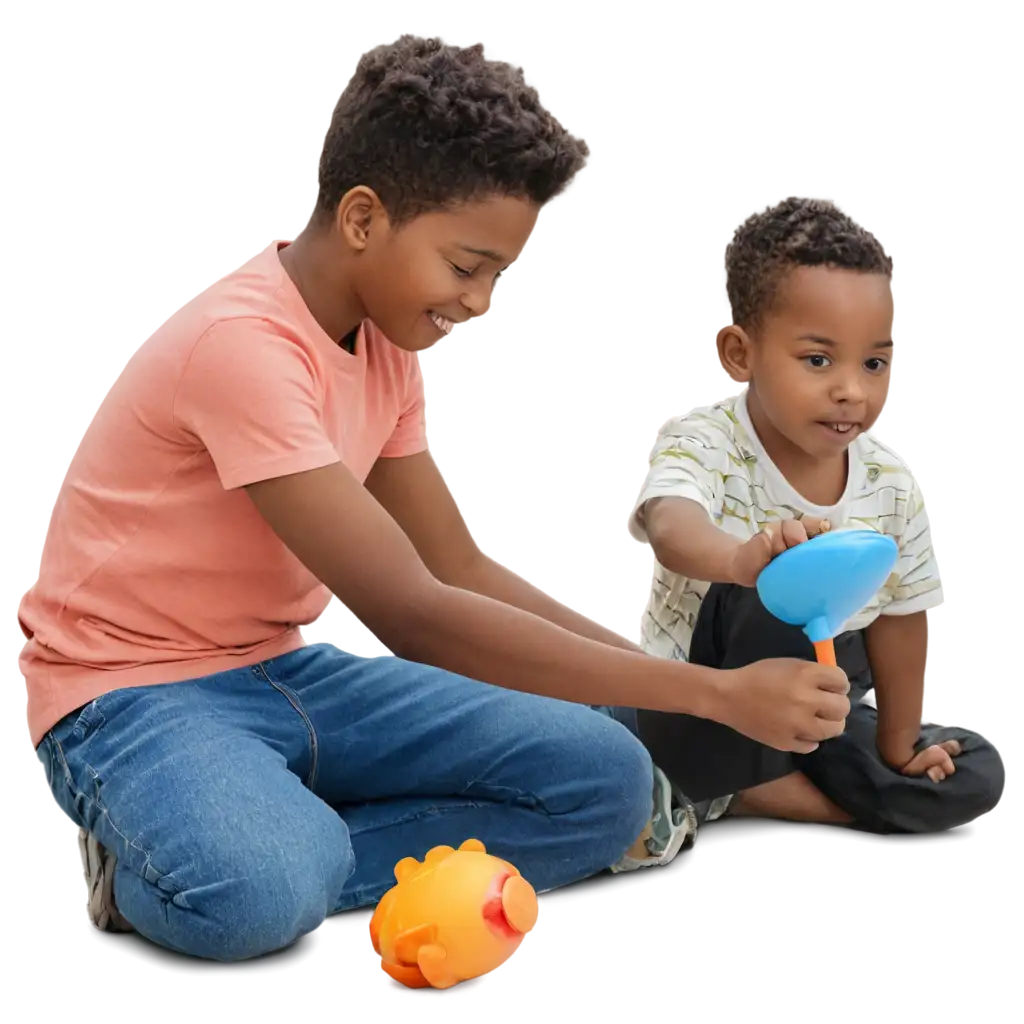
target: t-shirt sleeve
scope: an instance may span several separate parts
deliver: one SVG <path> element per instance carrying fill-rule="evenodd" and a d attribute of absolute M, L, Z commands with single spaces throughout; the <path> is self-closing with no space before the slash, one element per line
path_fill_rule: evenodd
<path fill-rule="evenodd" d="M 649 457 L 649 470 L 629 520 L 629 531 L 639 542 L 648 540 L 643 514 L 645 504 L 653 498 L 676 497 L 691 499 L 703 506 L 713 518 L 721 504 L 722 483 L 727 472 L 729 440 L 717 426 L 704 417 L 692 415 L 669 420 L 661 429 Z"/>
<path fill-rule="evenodd" d="M 322 393 L 311 362 L 299 346 L 273 331 L 271 325 L 256 319 L 227 321 L 214 326 L 198 341 L 182 373 L 174 403 L 175 422 L 198 439 L 210 454 L 223 487 L 230 490 L 268 479 L 316 469 L 339 461 L 339 455 L 324 429 Z"/>
<path fill-rule="evenodd" d="M 381 458 L 399 458 L 417 454 L 428 449 L 425 422 L 425 395 L 423 378 L 417 355 L 411 352 L 406 357 L 403 387 L 403 405 L 395 428 L 381 451 Z"/>
<path fill-rule="evenodd" d="M 942 603 L 943 594 L 938 565 L 933 549 L 929 522 L 924 500 L 918 485 L 914 482 L 907 498 L 906 522 L 902 536 L 898 538 L 899 556 L 887 589 L 891 599 L 881 612 L 888 615 L 907 615 L 926 610 Z"/>

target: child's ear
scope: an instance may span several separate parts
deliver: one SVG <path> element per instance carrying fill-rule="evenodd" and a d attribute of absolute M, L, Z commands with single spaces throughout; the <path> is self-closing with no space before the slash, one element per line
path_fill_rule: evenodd
<path fill-rule="evenodd" d="M 718 332 L 717 345 L 720 362 L 725 370 L 734 381 L 748 384 L 752 377 L 751 362 L 753 342 L 742 327 L 731 325 Z"/>
<path fill-rule="evenodd" d="M 365 186 L 356 186 L 348 191 L 342 198 L 336 212 L 336 225 L 342 236 L 353 250 L 361 251 L 366 248 L 373 223 L 380 220 L 387 221 L 387 217 L 379 198 L 373 190 Z"/>

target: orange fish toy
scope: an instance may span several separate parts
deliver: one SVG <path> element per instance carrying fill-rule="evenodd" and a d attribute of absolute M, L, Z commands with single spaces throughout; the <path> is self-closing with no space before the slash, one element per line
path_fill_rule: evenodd
<path fill-rule="evenodd" d="M 535 891 L 512 864 L 488 854 L 482 842 L 468 838 L 457 850 L 445 845 L 429 850 L 422 863 L 409 856 L 395 866 L 396 885 L 383 896 L 370 921 L 371 942 L 381 958 L 382 969 L 392 978 L 411 988 L 431 987 L 443 989 L 490 972 L 508 960 L 537 921 L 538 905 Z"/>

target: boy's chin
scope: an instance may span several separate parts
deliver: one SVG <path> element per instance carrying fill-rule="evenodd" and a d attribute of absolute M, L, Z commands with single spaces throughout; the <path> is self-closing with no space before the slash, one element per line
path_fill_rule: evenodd
<path fill-rule="evenodd" d="M 451 330 L 444 332 L 434 321 L 428 313 L 423 314 L 407 319 L 403 318 L 401 323 L 395 325 L 394 337 L 385 330 L 386 336 L 398 347 L 413 353 L 429 349 L 447 337 Z"/>
<path fill-rule="evenodd" d="M 369 318 L 383 335 L 397 348 L 413 353 L 423 351 L 430 348 L 442 339 L 441 331 L 426 317 L 414 321 L 411 325 L 407 322 L 388 322 L 389 318 L 383 317 L 377 319 L 371 314 Z"/>
<path fill-rule="evenodd" d="M 799 446 L 809 455 L 815 458 L 826 460 L 844 455 L 852 443 L 862 432 L 858 429 L 854 429 L 845 434 L 835 432 L 829 433 L 829 428 L 816 425 L 807 431 Z"/>

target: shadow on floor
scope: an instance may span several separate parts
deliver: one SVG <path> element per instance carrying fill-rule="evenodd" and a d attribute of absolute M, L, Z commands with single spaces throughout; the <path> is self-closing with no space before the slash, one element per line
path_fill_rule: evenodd
<path fill-rule="evenodd" d="M 580 910 L 757 909 L 905 909 L 1015 909 L 1024 907 L 1024 778 L 1010 773 L 1002 800 L 975 827 L 958 834 L 928 839 L 872 836 L 841 828 L 776 822 L 726 822 L 708 829 L 693 849 L 672 867 L 590 882 L 545 897 L 548 907 Z M 186 976 L 199 983 L 373 983 L 377 980 L 366 951 L 365 915 L 349 915 L 335 921 L 325 934 L 273 962 L 243 967 L 217 967 L 174 961 L 130 939 L 86 934 L 98 950 L 114 952 L 159 975 Z M 1024 751 L 1024 718 L 977 723 L 1003 745 L 1010 762 Z"/>

